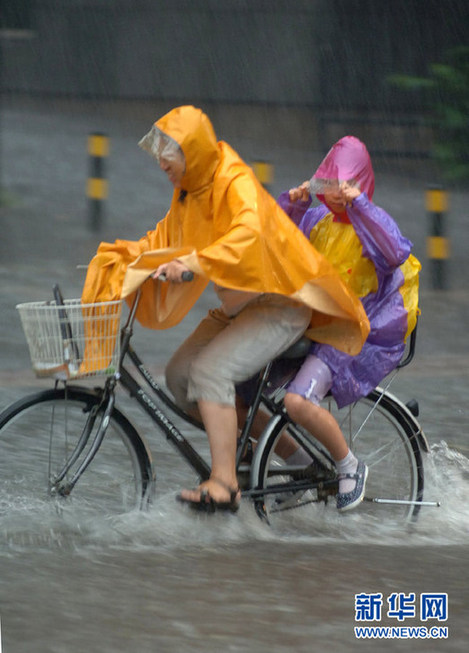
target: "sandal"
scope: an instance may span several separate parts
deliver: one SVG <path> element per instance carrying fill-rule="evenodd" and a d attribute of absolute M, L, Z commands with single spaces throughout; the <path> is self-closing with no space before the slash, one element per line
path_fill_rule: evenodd
<path fill-rule="evenodd" d="M 234 489 L 219 479 L 215 478 L 210 479 L 228 492 L 230 496 L 229 501 L 217 501 L 212 497 L 207 489 L 200 490 L 199 500 L 194 500 L 188 499 L 179 495 L 176 497 L 179 502 L 187 504 L 193 509 L 197 511 L 212 514 L 218 511 L 226 511 L 234 513 L 237 512 L 240 506 L 240 488 L 238 487 Z"/>

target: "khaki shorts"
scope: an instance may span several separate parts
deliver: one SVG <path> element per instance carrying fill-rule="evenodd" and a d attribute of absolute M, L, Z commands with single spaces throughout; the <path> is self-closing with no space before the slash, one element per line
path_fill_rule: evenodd
<path fill-rule="evenodd" d="M 166 381 L 179 406 L 186 410 L 191 410 L 199 399 L 227 405 L 235 405 L 235 385 L 250 378 L 302 336 L 311 319 L 311 309 L 282 295 L 264 294 L 250 301 L 236 316 L 230 318 L 218 309 L 210 311 L 197 328 L 173 355 L 166 368 Z"/>

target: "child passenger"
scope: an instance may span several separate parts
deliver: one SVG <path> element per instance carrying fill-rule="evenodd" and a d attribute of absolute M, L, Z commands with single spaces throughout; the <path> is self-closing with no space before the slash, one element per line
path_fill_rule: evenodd
<path fill-rule="evenodd" d="M 418 308 L 418 272 L 421 266 L 411 253 L 412 243 L 402 235 L 396 223 L 384 210 L 373 204 L 374 174 L 366 146 L 354 136 L 345 136 L 334 144 L 311 179 L 281 195 L 279 204 L 318 250 L 333 264 L 351 290 L 360 298 L 370 322 L 371 330 L 361 352 L 353 357 L 329 345 L 312 344 L 309 355 L 286 391 L 285 406 L 291 418 L 309 431 L 329 450 L 336 464 L 339 482 L 337 505 L 339 512 L 355 508 L 363 499 L 368 470 L 363 461 L 358 461 L 349 448 L 336 420 L 320 403 L 329 390 L 340 408 L 368 394 L 399 363 L 404 350 L 406 337 L 415 327 Z M 317 195 L 320 205 L 310 209 L 312 193 Z M 305 453 L 298 449 L 298 456 Z"/>

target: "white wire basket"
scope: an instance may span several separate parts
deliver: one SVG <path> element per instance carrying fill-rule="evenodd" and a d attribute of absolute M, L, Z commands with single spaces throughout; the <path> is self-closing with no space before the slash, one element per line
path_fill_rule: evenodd
<path fill-rule="evenodd" d="M 88 304 L 81 304 L 79 299 L 65 300 L 63 305 L 57 305 L 55 301 L 22 303 L 17 306 L 28 345 L 33 369 L 37 377 L 52 377 L 60 380 L 75 379 L 98 376 L 109 376 L 117 373 L 120 353 L 120 323 L 122 307 L 122 301 L 117 301 Z"/>

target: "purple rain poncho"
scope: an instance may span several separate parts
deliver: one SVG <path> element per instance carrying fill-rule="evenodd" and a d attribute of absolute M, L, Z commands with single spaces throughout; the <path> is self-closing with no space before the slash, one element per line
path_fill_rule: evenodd
<path fill-rule="evenodd" d="M 310 353 L 320 358 L 331 370 L 333 379 L 331 392 L 340 408 L 368 394 L 399 363 L 405 348 L 405 338 L 415 326 L 418 309 L 418 272 L 421 264 L 410 253 L 413 244 L 402 235 L 395 221 L 382 209 L 373 204 L 374 174 L 366 147 L 356 137 L 346 136 L 333 146 L 312 178 L 310 186 L 318 191 L 317 196 L 322 205 L 309 209 L 311 201 L 290 202 L 288 191 L 278 199 L 280 205 L 312 243 L 339 271 L 342 277 L 360 298 L 370 321 L 371 331 L 361 351 L 356 357 L 345 354 L 328 345 L 313 344 Z M 326 189 L 332 181 L 353 181 L 363 191 L 346 209 L 346 215 L 337 216 L 330 211 L 321 190 Z"/>

